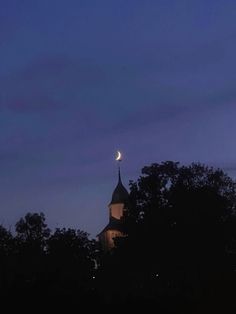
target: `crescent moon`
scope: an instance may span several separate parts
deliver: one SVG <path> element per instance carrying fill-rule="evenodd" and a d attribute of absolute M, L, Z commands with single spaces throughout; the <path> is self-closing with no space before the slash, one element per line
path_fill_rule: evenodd
<path fill-rule="evenodd" d="M 121 161 L 122 155 L 120 151 L 117 151 L 116 160 L 117 161 Z"/>

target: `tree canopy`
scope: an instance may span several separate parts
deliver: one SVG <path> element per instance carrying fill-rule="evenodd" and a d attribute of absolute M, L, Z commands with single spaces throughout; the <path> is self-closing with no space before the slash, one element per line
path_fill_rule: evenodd
<path fill-rule="evenodd" d="M 116 295 L 119 291 L 126 290 L 126 294 L 137 297 L 150 298 L 155 300 L 162 295 L 175 297 L 179 301 L 185 302 L 197 299 L 218 289 L 222 293 L 221 287 L 227 285 L 235 275 L 233 262 L 235 254 L 234 245 L 236 237 L 235 219 L 236 197 L 235 182 L 221 170 L 194 163 L 189 166 L 182 166 L 178 163 L 168 161 L 160 164 L 153 164 L 142 169 L 142 174 L 137 181 L 130 183 L 130 200 L 129 209 L 123 218 L 126 229 L 127 237 L 116 239 L 116 248 L 111 256 L 105 257 L 102 277 L 106 277 L 108 285 L 115 279 L 116 287 L 112 293 Z M 112 269 L 116 269 L 115 275 Z"/>

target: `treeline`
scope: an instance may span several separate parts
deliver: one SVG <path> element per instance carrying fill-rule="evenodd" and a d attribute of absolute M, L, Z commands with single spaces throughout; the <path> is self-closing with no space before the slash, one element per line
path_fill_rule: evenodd
<path fill-rule="evenodd" d="M 6 229 L 0 227 L 0 284 L 2 295 L 11 295 L 19 293 L 29 296 L 35 296 L 71 298 L 81 304 L 119 305 L 137 307 L 153 306 L 161 313 L 220 313 L 236 312 L 235 294 L 236 290 L 236 182 L 219 169 L 215 169 L 199 164 L 183 166 L 173 162 L 165 162 L 142 168 L 142 173 L 136 182 L 130 182 L 130 198 L 127 212 L 123 218 L 125 237 L 115 239 L 116 248 L 108 253 L 102 251 L 97 241 L 89 239 L 86 232 L 70 229 L 57 229 L 52 233 L 48 228 L 43 214 L 29 213 L 17 223 L 14 236 Z"/>
<path fill-rule="evenodd" d="M 28 213 L 16 223 L 14 235 L 3 227 L 0 227 L 0 281 L 1 295 L 9 296 L 12 295 L 32 295 L 39 294 L 47 296 L 64 295 L 72 294 L 89 290 L 92 281 L 94 277 L 97 250 L 96 248 L 97 244 L 95 240 L 90 240 L 87 233 L 80 230 L 57 228 L 53 233 L 46 225 L 44 213 Z"/>

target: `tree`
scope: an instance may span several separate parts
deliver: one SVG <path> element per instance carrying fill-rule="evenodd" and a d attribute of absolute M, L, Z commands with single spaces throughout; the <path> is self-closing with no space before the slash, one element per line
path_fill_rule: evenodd
<path fill-rule="evenodd" d="M 25 290 L 29 293 L 35 291 L 35 287 L 40 282 L 40 278 L 45 274 L 46 267 L 45 262 L 46 248 L 47 240 L 50 234 L 50 230 L 47 226 L 45 221 L 45 217 L 43 213 L 27 213 L 24 218 L 21 218 L 16 224 L 15 250 L 14 255 L 12 259 L 14 277 L 12 286 L 17 290 L 21 291 L 22 293 L 26 293 Z"/>
<path fill-rule="evenodd" d="M 235 242 L 235 213 L 236 203 L 235 182 L 220 169 L 215 169 L 199 164 L 192 164 L 188 166 L 181 166 L 177 163 L 171 162 L 165 162 L 161 164 L 153 164 L 142 169 L 142 174 L 137 181 L 130 184 L 130 206 L 124 218 L 124 223 L 128 237 L 116 239 L 117 248 L 104 262 L 104 266 L 101 270 L 107 281 L 115 276 L 117 290 L 122 291 L 126 290 L 125 294 L 148 298 L 156 298 L 162 296 L 175 296 L 177 300 L 193 298 L 201 298 L 203 293 L 207 293 L 220 286 L 229 276 L 233 276 L 233 266 L 230 261 L 228 250 Z M 116 274 L 112 273 L 112 269 L 117 269 Z"/>
<path fill-rule="evenodd" d="M 13 237 L 10 231 L 7 230 L 7 229 L 0 225 L 0 259 L 2 260 L 3 257 L 6 257 L 10 255 L 13 249 Z"/>
<path fill-rule="evenodd" d="M 12 235 L 11 232 L 6 229 L 2 226 L 0 226 L 0 289 L 4 292 L 6 291 L 8 284 L 10 269 L 10 260 L 14 250 L 14 240 Z"/>
<path fill-rule="evenodd" d="M 49 262 L 48 267 L 49 272 L 48 276 L 54 286 L 53 292 L 62 294 L 67 293 L 74 293 L 79 290 L 83 289 L 87 289 L 92 281 L 93 277 L 95 264 L 94 259 L 95 240 L 89 240 L 87 233 L 80 230 L 70 229 L 61 229 L 57 228 L 47 241 L 48 247 L 47 253 Z"/>
<path fill-rule="evenodd" d="M 23 242 L 30 243 L 36 243 L 40 245 L 42 248 L 45 243 L 45 240 L 49 237 L 50 233 L 50 230 L 45 222 L 45 215 L 42 213 L 27 213 L 24 218 L 21 218 L 16 224 L 16 228 L 17 238 L 21 240 Z"/>

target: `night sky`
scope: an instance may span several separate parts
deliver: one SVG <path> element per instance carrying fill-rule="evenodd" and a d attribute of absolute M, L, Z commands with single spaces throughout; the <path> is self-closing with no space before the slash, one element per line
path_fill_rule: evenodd
<path fill-rule="evenodd" d="M 130 179 L 137 179 L 142 167 L 151 163 L 172 160 L 183 163 L 202 162 L 225 169 L 231 176 L 236 177 L 236 87 L 236 0 L 230 0 L 141 0 L 82 0 L 0 0 L 0 201 L 0 223 L 10 227 L 27 212 L 44 211 L 50 227 L 70 227 L 82 229 L 95 236 L 108 221 L 108 204 L 117 181 L 117 166 L 113 158 L 117 149 L 123 152 L 122 172 L 123 182 L 127 186 Z"/>

